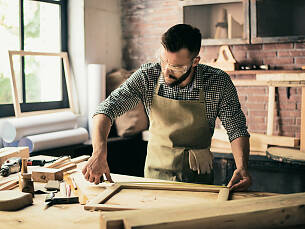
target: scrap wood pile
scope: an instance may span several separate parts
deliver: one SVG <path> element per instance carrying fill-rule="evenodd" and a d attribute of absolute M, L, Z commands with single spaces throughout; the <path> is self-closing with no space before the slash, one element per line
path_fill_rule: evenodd
<path fill-rule="evenodd" d="M 82 156 L 71 159 L 71 156 L 63 156 L 51 163 L 46 164 L 42 167 L 37 166 L 31 169 L 29 173 L 34 182 L 42 182 L 46 183 L 50 180 L 56 180 L 60 181 L 63 180 L 64 173 L 72 170 L 77 168 L 77 164 L 83 161 L 87 161 L 89 157 L 87 154 Z M 28 147 L 7 147 L 3 148 L 0 154 L 1 161 L 3 162 L 9 158 L 16 157 L 29 158 Z M 18 180 L 18 173 L 8 175 L 10 176 L 0 181 L 0 191 L 5 190 L 10 190 L 15 189 L 18 185 L 19 181 Z"/>

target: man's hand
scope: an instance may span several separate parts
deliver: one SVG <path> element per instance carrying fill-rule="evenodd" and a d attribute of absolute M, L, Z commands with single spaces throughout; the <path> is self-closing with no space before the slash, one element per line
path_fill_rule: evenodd
<path fill-rule="evenodd" d="M 234 172 L 232 177 L 230 181 L 227 186 L 230 190 L 231 191 L 244 191 L 248 189 L 251 185 L 252 183 L 252 179 L 251 177 L 245 169 L 236 169 Z"/>
<path fill-rule="evenodd" d="M 103 174 L 105 174 L 106 178 L 108 181 L 113 183 L 113 181 L 110 175 L 110 172 L 106 156 L 105 156 L 101 154 L 97 154 L 93 153 L 93 154 L 89 159 L 87 163 L 83 169 L 82 172 L 86 180 L 87 180 L 92 183 L 98 184 L 101 182 L 103 182 Z"/>

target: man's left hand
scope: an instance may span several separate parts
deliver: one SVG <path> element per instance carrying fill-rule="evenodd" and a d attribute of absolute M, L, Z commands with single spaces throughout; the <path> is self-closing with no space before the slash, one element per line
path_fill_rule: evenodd
<path fill-rule="evenodd" d="M 252 183 L 252 179 L 250 175 L 248 173 L 246 169 L 236 169 L 234 172 L 232 177 L 230 181 L 227 186 L 230 190 L 231 191 L 244 191 L 248 189 L 251 185 Z"/>

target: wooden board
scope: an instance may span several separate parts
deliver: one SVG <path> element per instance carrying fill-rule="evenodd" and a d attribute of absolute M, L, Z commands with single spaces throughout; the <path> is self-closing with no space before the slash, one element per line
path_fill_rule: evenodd
<path fill-rule="evenodd" d="M 25 158 L 29 158 L 29 148 L 27 147 L 3 147 L 5 148 L 0 148 L 0 166 L 8 159 L 12 157 L 18 157 Z"/>
<path fill-rule="evenodd" d="M 63 178 L 63 172 L 59 169 L 51 168 L 37 167 L 39 168 L 34 168 L 32 171 L 32 177 L 33 181 L 38 182 L 42 182 L 46 183 L 50 180 L 57 180 L 61 181 Z"/>
<path fill-rule="evenodd" d="M 260 73 L 256 74 L 256 78 L 257 80 L 270 81 L 304 81 L 305 79 L 305 73 L 282 73 L 264 74 L 258 74 Z"/>
<path fill-rule="evenodd" d="M 212 201 L 226 201 L 229 197 L 229 188 L 221 186 L 202 185 L 181 183 L 181 184 L 176 183 L 172 184 L 168 183 L 149 183 L 143 184 L 114 184 L 113 186 L 109 187 L 102 193 L 92 200 L 89 201 L 84 207 L 85 210 L 116 210 L 139 209 L 173 205 L 177 206 L 192 202 L 199 202 L 204 203 Z M 183 199 L 179 197 L 183 194 Z"/>
<path fill-rule="evenodd" d="M 300 149 L 304 154 L 305 152 L 305 87 L 302 87 L 302 91 L 301 106 L 301 124 L 300 139 L 301 137 Z"/>
<path fill-rule="evenodd" d="M 31 204 L 32 204 L 33 200 L 32 195 L 28 193 L 24 193 L 19 191 L 15 191 L 9 190 L 11 191 L 0 191 L 0 211 L 9 211 L 18 210 L 22 208 Z"/>
<path fill-rule="evenodd" d="M 295 194 L 291 194 L 260 198 L 253 201 L 253 199 L 248 199 L 232 201 L 228 201 L 220 203 L 194 204 L 182 207 L 173 207 L 117 212 L 102 212 L 100 224 L 102 229 L 136 228 L 149 229 L 179 229 L 186 228 L 191 229 L 198 228 L 221 229 L 227 229 L 244 228 L 251 229 L 276 228 L 283 227 L 288 228 L 291 226 L 305 225 L 305 193 L 299 193 Z"/>
<path fill-rule="evenodd" d="M 284 136 L 270 136 L 263 134 L 254 133 L 250 133 L 250 150 L 253 151 L 266 151 L 267 147 L 267 145 L 273 145 L 289 147 L 296 147 L 300 145 L 300 139 Z M 222 141 L 229 142 L 228 137 L 225 130 L 223 129 L 215 129 L 214 132 L 212 139 L 220 140 Z M 219 142 L 216 147 L 220 147 Z M 227 144 L 224 145 L 228 146 Z"/>
<path fill-rule="evenodd" d="M 286 163 L 297 164 L 305 165 L 305 153 L 300 151 L 300 150 L 292 148 L 276 147 L 269 147 L 266 153 L 267 157 L 271 158 L 271 159 Z"/>

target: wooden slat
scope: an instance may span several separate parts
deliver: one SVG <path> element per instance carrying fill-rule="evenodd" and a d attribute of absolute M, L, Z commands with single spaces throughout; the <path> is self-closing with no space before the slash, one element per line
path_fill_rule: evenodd
<path fill-rule="evenodd" d="M 217 201 L 227 201 L 229 198 L 230 192 L 229 188 L 225 188 L 227 187 L 220 189 L 218 196 Z"/>
<path fill-rule="evenodd" d="M 21 111 L 19 100 L 18 89 L 17 82 L 14 69 L 13 60 L 13 52 L 9 51 L 9 58 L 11 74 L 12 93 L 13 98 L 13 102 L 15 114 L 16 117 L 20 117 Z"/>
<path fill-rule="evenodd" d="M 10 190 L 15 188 L 19 186 L 18 185 L 19 181 L 17 180 L 12 180 L 14 181 L 10 181 L 5 184 L 1 186 L 0 187 L 0 191 L 6 190 Z"/>
<path fill-rule="evenodd" d="M 250 229 L 263 228 L 273 228 L 295 226 L 305 224 L 305 193 L 298 193 L 296 194 L 291 194 L 260 198 L 256 198 L 254 202 L 252 198 L 240 200 L 202 204 L 186 205 L 183 207 L 171 207 L 139 210 L 116 212 L 103 212 L 101 215 L 101 228 L 106 229 L 120 229 L 123 224 L 125 228 L 134 228 L 151 229 L 155 228 L 178 229 L 187 228 L 191 229 L 195 228 L 224 229 L 246 228 Z"/>
<path fill-rule="evenodd" d="M 300 145 L 300 139 L 284 136 L 270 136 L 263 134 L 254 133 L 250 133 L 250 150 L 255 151 L 266 151 L 267 147 L 267 145 L 273 145 L 289 147 L 296 147 Z M 223 141 L 228 142 L 228 137 L 225 130 L 221 129 L 215 129 L 214 134 L 212 139 L 215 139 Z M 220 147 L 219 143 L 218 145 L 217 143 L 217 147 Z"/>
<path fill-rule="evenodd" d="M 269 86 L 268 106 L 267 126 L 267 134 L 268 136 L 272 136 L 273 134 L 273 128 L 274 118 L 275 100 L 275 87 L 273 86 Z"/>
<path fill-rule="evenodd" d="M 52 163 L 48 164 L 47 164 L 43 167 L 50 168 L 54 168 L 59 165 L 65 163 L 65 162 L 70 160 L 70 156 L 65 156 L 63 157 L 62 157 Z"/>
<path fill-rule="evenodd" d="M 86 161 L 91 157 L 88 155 L 84 155 L 71 159 L 71 163 L 72 162 L 76 164 L 80 163 L 81 162 Z"/>
<path fill-rule="evenodd" d="M 118 192 L 120 191 L 121 187 L 121 185 L 116 184 L 108 188 L 95 198 L 89 201 L 84 207 L 85 210 L 97 210 L 101 209 L 98 207 L 103 207 L 99 205 L 109 199 Z"/>
<path fill-rule="evenodd" d="M 305 165 L 305 153 L 297 149 L 280 147 L 269 147 L 267 150 L 267 156 L 273 159 L 273 160 L 277 160 L 283 162 L 295 164 L 300 164 Z"/>
<path fill-rule="evenodd" d="M 305 73 L 276 73 L 272 74 L 256 74 L 256 78 L 257 80 L 270 81 L 304 81 L 305 79 Z"/>

